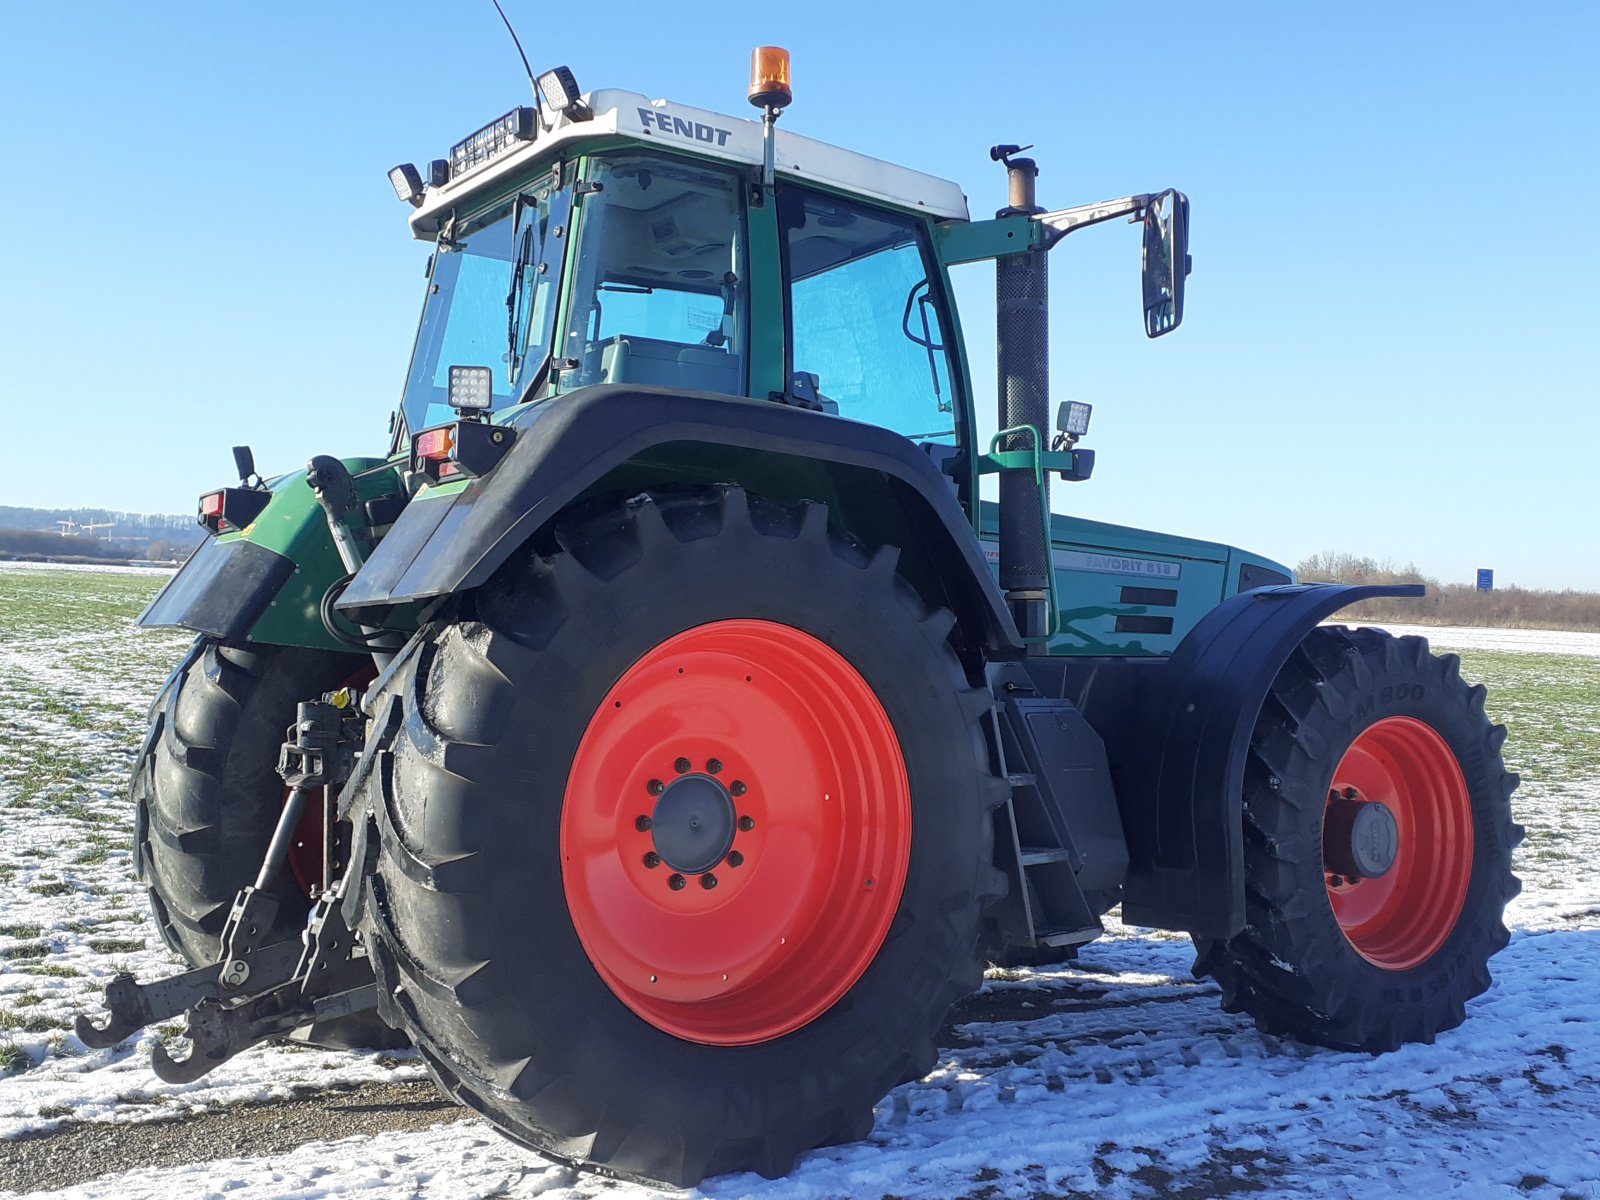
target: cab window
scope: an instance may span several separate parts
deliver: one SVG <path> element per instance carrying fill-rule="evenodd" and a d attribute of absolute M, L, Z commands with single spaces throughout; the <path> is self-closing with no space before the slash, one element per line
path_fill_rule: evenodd
<path fill-rule="evenodd" d="M 782 229 L 791 353 L 790 372 L 814 374 L 826 409 L 850 418 L 882 425 L 918 441 L 955 441 L 956 407 L 946 340 L 942 290 L 930 265 L 925 225 L 916 219 L 791 186 L 779 194 L 779 218 Z"/>
<path fill-rule="evenodd" d="M 572 287 L 560 387 L 562 391 L 593 383 L 628 383 L 744 395 L 748 354 L 747 297 L 742 191 L 738 175 L 720 169 L 647 155 L 626 155 L 597 162 L 588 177 L 600 187 L 584 196 L 576 274 Z"/>

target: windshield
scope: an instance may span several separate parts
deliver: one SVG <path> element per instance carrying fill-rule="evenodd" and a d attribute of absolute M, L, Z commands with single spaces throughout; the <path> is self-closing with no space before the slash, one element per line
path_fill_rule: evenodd
<path fill-rule="evenodd" d="M 451 365 L 488 366 L 493 372 L 493 408 L 500 409 L 516 399 L 542 376 L 548 360 L 568 199 L 549 177 L 499 205 L 441 233 L 431 265 L 427 295 L 402 401 L 406 429 L 415 432 L 455 418 L 447 403 L 448 370 Z"/>

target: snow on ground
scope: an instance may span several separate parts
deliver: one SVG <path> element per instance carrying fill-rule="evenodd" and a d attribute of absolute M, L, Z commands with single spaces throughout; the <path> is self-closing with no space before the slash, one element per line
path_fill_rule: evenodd
<path fill-rule="evenodd" d="M 1428 639 L 1431 646 L 1437 649 L 1459 650 L 1463 649 L 1525 653 L 1539 653 L 1600 658 L 1600 634 L 1583 632 L 1527 629 L 1507 629 L 1394 624 L 1381 627 L 1397 635 L 1419 635 Z"/>
<path fill-rule="evenodd" d="M 0 561 L 0 570 L 8 572 L 28 572 L 104 574 L 126 575 L 161 576 L 169 577 L 175 573 L 175 567 L 158 565 L 118 566 L 83 563 L 78 564 L 23 561 Z"/>
<path fill-rule="evenodd" d="M 1260 1034 L 1246 1019 L 1220 1012 L 1215 986 L 1191 978 L 1188 940 L 1116 925 L 1073 966 L 998 974 L 951 1015 L 935 1072 L 885 1098 L 868 1141 L 809 1153 L 786 1180 L 729 1175 L 706 1183 L 705 1196 L 797 1198 L 1226 1195 L 1361 1197 L 1392 1194 L 1600 1199 L 1600 978 L 1600 759 L 1600 635 L 1426 629 L 1435 647 L 1461 649 L 1468 673 L 1491 684 L 1491 710 L 1513 722 L 1507 758 L 1526 775 L 1515 806 L 1531 834 L 1516 863 L 1527 887 L 1508 913 L 1514 941 L 1494 962 L 1495 982 L 1461 1028 L 1379 1059 L 1309 1048 Z M 144 707 L 186 642 L 179 634 L 131 632 L 125 622 L 156 582 L 92 572 L 74 576 L 0 569 L 0 1031 L 0 1137 L 75 1121 L 141 1121 L 371 1079 L 418 1078 L 410 1057 L 259 1047 L 192 1085 L 162 1085 L 147 1068 L 149 1033 L 118 1050 L 87 1052 L 67 1030 L 71 1013 L 94 1009 L 99 986 L 123 966 L 148 979 L 177 966 L 151 929 L 129 863 L 130 815 L 122 783 L 145 723 Z M 82 1198 L 414 1196 L 429 1197 L 641 1197 L 670 1194 L 580 1173 L 518 1148 L 473 1119 L 418 1132 L 310 1144 L 271 1159 L 219 1159 L 107 1177 L 48 1195 Z"/>

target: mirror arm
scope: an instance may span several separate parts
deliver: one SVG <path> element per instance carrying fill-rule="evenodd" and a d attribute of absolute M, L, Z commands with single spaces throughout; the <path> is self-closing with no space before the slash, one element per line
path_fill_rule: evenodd
<path fill-rule="evenodd" d="M 1137 219 L 1152 200 L 1152 194 L 1139 194 L 1129 197 L 1038 214 L 1031 218 L 1046 228 L 1042 238 L 1044 248 L 1049 249 L 1068 234 L 1077 230 L 1125 215 Z"/>

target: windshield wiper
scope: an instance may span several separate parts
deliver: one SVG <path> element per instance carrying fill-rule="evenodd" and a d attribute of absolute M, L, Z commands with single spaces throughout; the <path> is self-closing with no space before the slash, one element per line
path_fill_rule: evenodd
<path fill-rule="evenodd" d="M 506 301 L 508 313 L 508 351 L 506 359 L 508 367 L 508 388 L 518 374 L 520 363 L 518 340 L 521 322 L 524 275 L 533 252 L 533 235 L 535 226 L 531 224 L 522 229 L 523 212 L 531 205 L 537 212 L 537 203 L 519 192 L 514 202 L 512 221 L 512 237 L 516 250 L 512 261 L 510 287 Z"/>

